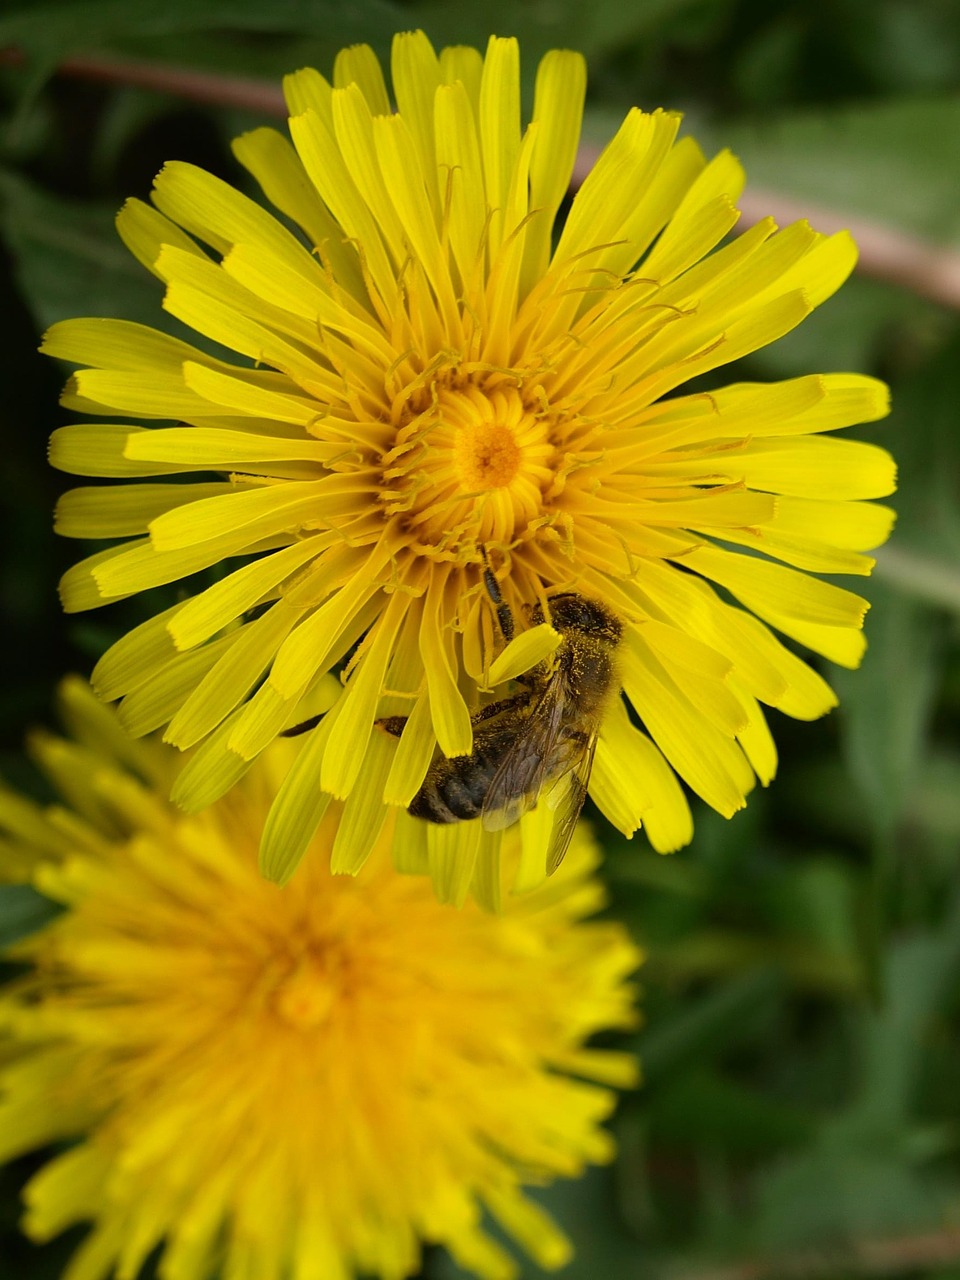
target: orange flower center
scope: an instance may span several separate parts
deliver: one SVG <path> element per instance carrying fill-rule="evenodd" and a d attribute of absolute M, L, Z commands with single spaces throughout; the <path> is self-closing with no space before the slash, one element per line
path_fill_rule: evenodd
<path fill-rule="evenodd" d="M 497 422 L 479 422 L 465 427 L 460 431 L 454 447 L 455 464 L 468 490 L 487 490 L 508 486 L 516 476 L 522 457 L 521 451 L 511 427 Z"/>
<path fill-rule="evenodd" d="M 551 440 L 548 415 L 532 412 L 514 385 L 488 388 L 470 384 L 456 389 L 440 388 L 427 407 L 399 428 L 394 449 L 387 455 L 381 498 L 390 514 L 402 514 L 421 553 L 440 554 L 479 544 L 511 543 L 527 535 L 544 514 L 544 496 L 554 479 L 555 448 Z"/>
<path fill-rule="evenodd" d="M 279 983 L 274 996 L 274 1006 L 283 1021 L 298 1030 L 309 1030 L 319 1027 L 327 1021 L 337 995 L 337 987 L 327 966 L 314 959 L 305 959 Z"/>

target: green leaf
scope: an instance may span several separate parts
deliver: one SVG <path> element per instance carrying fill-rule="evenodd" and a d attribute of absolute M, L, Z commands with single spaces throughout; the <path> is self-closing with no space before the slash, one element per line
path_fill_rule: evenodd
<path fill-rule="evenodd" d="M 853 869 L 836 857 L 819 856 L 811 853 L 799 864 L 786 866 L 777 877 L 770 891 L 771 906 L 777 922 L 786 934 L 813 944 L 821 950 L 826 960 L 847 961 L 856 953 L 855 905 L 858 887 Z"/>
<path fill-rule="evenodd" d="M 960 133 L 960 99 L 954 96 L 918 100 L 911 98 L 793 114 L 749 124 L 727 123 L 714 136 L 715 145 L 729 145 L 742 159 L 751 184 L 820 204 L 909 231 L 939 243 L 960 242 L 960 151 L 955 142 Z"/>
<path fill-rule="evenodd" d="M 169 328 L 160 306 L 162 288 L 129 253 L 114 230 L 114 209 L 66 202 L 39 190 L 10 171 L 0 171 L 0 209 L 5 239 L 13 251 L 18 282 L 40 328 L 79 313 L 92 316 L 118 316 Z"/>
<path fill-rule="evenodd" d="M 934 305 L 891 284 L 855 274 L 842 288 L 802 324 L 778 341 L 753 353 L 746 363 L 752 374 L 767 378 L 802 376 L 814 371 L 823 372 L 870 369 L 892 335 L 924 333 L 928 327 L 927 316 L 936 310 Z M 876 433 L 877 442 L 892 449 L 889 424 L 885 421 Z M 816 216 L 811 204 L 809 211 L 811 222 L 816 228 Z M 865 434 L 860 427 L 854 431 L 859 439 Z"/>
<path fill-rule="evenodd" d="M 59 64 L 72 55 L 98 51 L 125 54 L 187 66 L 205 65 L 229 72 L 257 67 L 276 75 L 306 61 L 330 65 L 339 48 L 361 40 L 373 44 L 379 54 L 387 54 L 392 32 L 412 26 L 408 10 L 382 0 L 353 0 L 349 6 L 330 0 L 237 0 L 165 0 L 161 5 L 132 4 L 127 0 L 94 0 L 88 3 L 40 3 L 0 19 L 0 48 L 13 45 L 25 55 L 26 73 L 20 75 L 19 128 L 25 114 Z M 266 45 L 284 36 L 313 38 L 312 56 L 277 68 Z M 267 36 L 261 57 L 251 56 L 250 35 Z M 196 36 L 196 43 L 183 41 L 185 36 Z M 205 32 L 216 39 L 203 40 Z"/>
<path fill-rule="evenodd" d="M 956 335 L 933 356 L 925 360 L 894 387 L 891 417 L 868 433 L 874 439 L 882 442 L 896 455 L 899 471 L 899 490 L 893 500 L 900 514 L 891 547 L 895 574 L 897 555 L 909 555 L 909 572 L 896 574 L 898 588 L 930 599 L 933 581 L 943 604 L 956 609 L 956 579 L 960 557 L 960 433 L 957 429 L 957 407 L 960 402 L 960 336 Z M 930 570 L 918 569 L 916 558 L 919 554 L 929 561 Z M 878 562 L 879 572 L 885 572 L 882 550 Z"/>
<path fill-rule="evenodd" d="M 940 607 L 960 615 L 960 567 L 937 558 L 905 547 L 898 541 L 891 546 L 877 549 L 875 577 L 900 592 L 924 603 Z"/>
<path fill-rule="evenodd" d="M 60 914 L 60 906 L 36 891 L 32 886 L 24 884 L 0 885 L 0 948 L 7 947 L 24 937 L 36 931 Z"/>
<path fill-rule="evenodd" d="M 18 284 L 41 330 L 59 320 L 76 316 L 113 316 L 139 322 L 169 333 L 221 357 L 236 360 L 235 354 L 188 328 L 161 308 L 163 286 L 134 259 L 120 239 L 114 224 L 115 209 L 66 201 L 40 190 L 15 173 L 0 168 L 0 226 L 13 253 Z"/>
<path fill-rule="evenodd" d="M 899 940 L 888 950 L 884 1005 L 878 1009 L 862 1008 L 856 1022 L 849 1029 L 857 1049 L 858 1078 L 849 1107 L 826 1121 L 812 1146 L 766 1171 L 760 1180 L 760 1211 L 757 1217 L 757 1243 L 761 1248 L 779 1250 L 847 1241 L 861 1234 L 893 1234 L 918 1230 L 937 1224 L 947 1204 L 959 1194 L 954 1175 L 949 1182 L 922 1167 L 956 1144 L 956 1134 L 944 1124 L 921 1124 L 917 1118 L 926 1110 L 921 1086 L 926 1067 L 928 1038 L 952 1002 L 960 963 L 960 894 L 937 929 Z"/>
<path fill-rule="evenodd" d="M 763 1152 L 782 1145 L 794 1145 L 813 1138 L 815 1130 L 815 1117 L 791 1103 L 772 1098 L 712 1071 L 695 1067 L 661 1089 L 650 1105 L 650 1134 L 653 1141 L 673 1145 L 715 1148 L 738 1154 Z"/>
<path fill-rule="evenodd" d="M 653 1081 L 677 1070 L 682 1064 L 702 1060 L 751 1034 L 757 1017 L 766 1015 L 782 989 L 782 978 L 772 969 L 751 972 L 719 985 L 705 995 L 686 1002 L 671 1016 L 665 1014 L 647 1028 L 639 1039 L 645 1079 Z"/>
<path fill-rule="evenodd" d="M 855 1112 L 857 1124 L 868 1131 L 885 1131 L 902 1122 L 923 1102 L 919 1095 L 919 1083 L 925 1062 L 926 1044 L 936 1018 L 946 1012 L 953 999 L 960 963 L 960 894 L 938 930 L 900 940 L 888 952 L 884 1006 L 862 1012 L 862 1079 Z"/>
<path fill-rule="evenodd" d="M 818 1145 L 767 1170 L 759 1181 L 759 1202 L 752 1219 L 755 1249 L 784 1254 L 799 1249 L 832 1247 L 841 1251 L 859 1237 L 875 1235 L 885 1237 L 937 1226 L 954 1190 L 913 1168 L 904 1153 L 854 1145 L 842 1130 L 828 1124 Z"/>
<path fill-rule="evenodd" d="M 31 53 L 58 58 L 69 52 L 95 47 L 113 39 L 230 30 L 264 33 L 316 34 L 322 31 L 327 39 L 345 43 L 391 34 L 401 22 L 402 9 L 383 0 L 353 0 L 348 8 L 332 0 L 272 0 L 268 5 L 256 0 L 166 0 L 160 5 L 130 4 L 127 0 L 93 0 L 81 4 L 61 3 L 33 3 L 29 9 L 0 19 L 0 45 L 14 44 Z"/>
<path fill-rule="evenodd" d="M 579 0 L 555 0 L 550 4 L 517 4 L 515 0 L 490 0 L 481 6 L 454 6 L 439 0 L 406 10 L 408 26 L 422 26 L 436 44 L 472 44 L 484 49 L 491 33 L 516 36 L 520 39 L 526 72 L 532 71 L 534 62 L 548 49 L 560 46 L 577 48 L 590 58 L 614 52 L 660 32 L 665 24 L 672 26 L 688 12 L 703 8 L 702 0 L 636 0 L 626 5 L 620 0 L 595 0 L 587 6 Z"/>
<path fill-rule="evenodd" d="M 605 875 L 607 880 L 625 886 L 637 886 L 697 900 L 702 899 L 710 889 L 710 880 L 702 868 L 688 859 L 659 854 L 635 840 L 631 841 L 611 835 L 605 843 Z"/>
<path fill-rule="evenodd" d="M 929 754 L 916 790 L 913 796 L 908 816 L 909 823 L 948 840 L 952 851 L 956 855 L 960 838 L 960 755 L 955 752 L 935 751 Z"/>
<path fill-rule="evenodd" d="M 647 1253 L 642 1242 L 627 1234 L 616 1214 L 616 1189 L 610 1169 L 591 1168 L 580 1179 L 559 1181 L 544 1189 L 536 1189 L 530 1195 L 562 1226 L 575 1246 L 574 1258 L 561 1270 L 562 1280 L 595 1280 L 599 1277 L 639 1277 L 647 1275 Z M 444 1250 L 431 1259 L 429 1269 L 423 1273 L 433 1280 L 475 1280 L 475 1273 L 459 1268 Z M 522 1250 L 493 1223 L 486 1220 L 483 1225 L 513 1256 L 522 1255 Z M 516 1274 L 527 1280 L 559 1274 L 554 1272 L 545 1272 L 525 1257 Z"/>
<path fill-rule="evenodd" d="M 861 668 L 856 673 L 838 669 L 832 677 L 841 701 L 840 722 L 847 766 L 864 800 L 863 816 L 879 837 L 888 838 L 900 822 L 919 779 L 925 757 L 928 733 L 940 677 L 940 628 L 928 609 L 893 592 L 891 588 L 875 582 L 870 591 L 873 603 L 868 622 L 869 646 Z"/>

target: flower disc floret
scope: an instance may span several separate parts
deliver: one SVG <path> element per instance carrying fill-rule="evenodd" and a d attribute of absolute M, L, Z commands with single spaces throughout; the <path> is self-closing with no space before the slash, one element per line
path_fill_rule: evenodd
<path fill-rule="evenodd" d="M 421 32 L 394 39 L 391 100 L 377 58 L 362 46 L 339 55 L 331 83 L 310 69 L 286 78 L 290 139 L 264 128 L 238 138 L 234 151 L 280 216 L 193 165 L 169 163 L 156 180 L 150 205 L 130 200 L 117 223 L 127 246 L 165 283 L 164 309 L 235 356 L 230 360 L 133 323 L 84 319 L 53 326 L 44 349 L 79 366 L 63 396 L 67 407 L 120 420 L 65 427 L 54 435 L 51 460 L 67 471 L 147 482 L 72 490 L 59 504 L 57 525 L 65 535 L 124 540 L 71 568 L 61 586 L 66 609 L 85 609 L 219 565 L 223 577 L 120 640 L 99 662 L 93 682 L 135 735 L 163 727 L 176 747 L 200 746 L 177 784 L 177 801 L 194 811 L 225 793 L 277 734 L 328 711 L 280 795 L 264 839 L 268 874 L 288 874 L 333 800 L 342 801 L 356 846 L 342 869 L 359 867 L 388 818 L 416 796 L 435 754 L 469 755 L 475 714 L 503 643 L 483 576 L 489 562 L 520 628 L 550 595 L 571 590 L 598 601 L 622 620 L 621 691 L 605 713 L 590 786 L 598 806 L 628 836 L 642 825 L 657 850 L 677 849 L 693 832 L 682 781 L 726 817 L 776 771 L 776 751 L 761 706 L 810 720 L 834 705 L 833 691 L 774 632 L 848 667 L 860 661 L 865 600 L 815 574 L 868 574 L 894 514 L 871 500 L 892 492 L 895 468 L 884 450 L 833 433 L 888 412 L 884 385 L 846 372 L 685 392 L 683 385 L 784 336 L 841 285 L 857 257 L 851 238 L 763 220 L 731 241 L 744 173 L 729 152 L 708 161 L 671 112 L 631 110 L 560 219 L 579 138 L 586 69 L 578 54 L 554 50 L 538 67 L 532 121 L 521 124 L 518 45 L 512 39 L 436 53 Z M 417 836 L 437 866 L 478 836 L 451 829 Z M 373 727 L 382 716 L 408 716 L 399 744 Z M 544 845 L 548 825 L 539 813 L 528 820 L 525 843 Z M 192 483 L 166 483 L 172 473 L 197 474 Z"/>
<path fill-rule="evenodd" d="M 397 431 L 395 446 L 385 455 L 380 500 L 387 515 L 399 517 L 408 534 L 408 545 L 416 548 L 422 556 L 439 560 L 452 556 L 460 546 L 507 546 L 534 537 L 547 509 L 545 497 L 554 482 L 556 446 L 551 437 L 551 423 L 543 412 L 530 411 L 517 387 L 503 384 L 483 387 L 468 383 L 459 389 L 440 389 L 429 408 L 415 415 Z"/>
<path fill-rule="evenodd" d="M 338 824 L 328 816 L 302 874 L 283 890 L 260 877 L 256 842 L 273 790 L 299 748 L 275 742 L 231 794 L 199 815 L 183 816 L 165 799 L 175 751 L 152 740 L 134 744 L 78 680 L 64 690 L 75 739 L 42 736 L 35 744 L 39 759 L 68 800 L 45 812 L 12 792 L 0 791 L 1 877 L 32 881 L 63 905 L 62 915 L 11 951 L 22 975 L 0 991 L 0 1160 L 67 1140 L 25 1187 L 25 1230 L 39 1241 L 87 1223 L 68 1275 L 88 1280 L 137 1275 L 154 1252 L 164 1280 L 211 1280 L 220 1275 L 266 1280 L 347 1280 L 360 1275 L 395 1280 L 418 1272 L 422 1244 L 443 1244 L 463 1268 L 487 1280 L 518 1276 L 517 1262 L 486 1232 L 487 1215 L 544 1268 L 562 1265 L 572 1250 L 561 1229 L 525 1194 L 524 1185 L 577 1175 L 614 1152 L 603 1122 L 616 1100 L 611 1087 L 636 1083 L 633 1056 L 585 1043 L 596 1032 L 634 1025 L 634 992 L 628 978 L 641 957 L 620 925 L 588 919 L 603 903 L 594 843 L 582 827 L 556 882 L 492 914 L 470 903 L 460 913 L 438 904 L 426 879 L 396 875 L 382 841 L 357 879 L 331 876 L 328 863 Z"/>

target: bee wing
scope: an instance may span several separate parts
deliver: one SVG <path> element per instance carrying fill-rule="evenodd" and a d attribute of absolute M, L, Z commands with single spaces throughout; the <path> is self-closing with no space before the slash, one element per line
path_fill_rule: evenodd
<path fill-rule="evenodd" d="M 547 874 L 552 875 L 560 864 L 568 848 L 587 795 L 588 785 L 598 738 L 598 731 L 594 730 L 584 743 L 576 759 L 568 771 L 561 775 L 548 797 L 548 804 L 555 812 L 554 824 L 546 861 Z"/>
<path fill-rule="evenodd" d="M 552 681 L 535 705 L 492 779 L 482 809 L 482 826 L 487 831 L 501 830 L 511 825 L 536 804 L 559 736 L 564 700 L 561 681 Z"/>

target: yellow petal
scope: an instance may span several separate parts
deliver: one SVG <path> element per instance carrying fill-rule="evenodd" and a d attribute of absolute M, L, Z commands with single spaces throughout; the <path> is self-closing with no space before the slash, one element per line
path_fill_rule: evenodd
<path fill-rule="evenodd" d="M 473 739 L 470 715 L 457 684 L 450 625 L 454 615 L 455 605 L 450 588 L 444 593 L 444 581 L 436 572 L 432 577 L 425 604 L 420 634 L 420 646 L 427 682 L 433 723 L 437 741 L 447 757 L 470 754 Z M 445 593 L 449 614 L 442 604 Z M 455 581 L 450 579 L 450 586 L 455 588 Z"/>
<path fill-rule="evenodd" d="M 745 791 L 750 789 L 752 774 L 737 744 L 721 734 L 685 696 L 633 629 L 627 629 L 622 655 L 624 686 L 629 698 L 654 740 L 680 775 L 713 807 L 728 817 L 745 805 Z"/>
<path fill-rule="evenodd" d="M 477 819 L 447 825 L 430 823 L 427 832 L 427 846 L 430 873 L 439 901 L 458 907 L 463 905 L 474 874 L 474 870 L 483 836 L 481 822 Z"/>
<path fill-rule="evenodd" d="M 337 53 L 334 65 L 334 86 L 340 88 L 354 84 L 359 87 L 371 111 L 375 114 L 389 114 L 391 108 L 380 62 L 372 48 L 364 43 L 343 48 Z"/>
<path fill-rule="evenodd" d="M 395 831 L 393 846 L 393 860 L 398 873 L 406 875 L 427 875 L 429 871 L 427 844 L 428 823 L 411 816 L 404 810 L 396 810 Z"/>
<path fill-rule="evenodd" d="M 708 547 L 698 547 L 682 560 L 684 565 L 725 586 L 755 612 L 764 616 L 764 610 L 770 610 L 781 616 L 830 627 L 860 629 L 868 606 L 862 598 L 846 590 L 777 564 Z"/>
<path fill-rule="evenodd" d="M 437 741 L 432 719 L 429 694 L 425 693 L 416 700 L 405 725 L 394 755 L 391 769 L 384 788 L 383 799 L 387 804 L 407 807 L 421 786 L 434 755 Z"/>
<path fill-rule="evenodd" d="M 291 136 L 300 158 L 314 186 L 347 236 L 356 243 L 363 244 L 365 265 L 377 290 L 387 305 L 395 303 L 397 292 L 396 273 L 388 255 L 379 228 L 358 189 L 332 131 L 332 121 L 329 127 L 314 109 L 308 108 L 290 119 Z"/>
<path fill-rule="evenodd" d="M 190 653 L 177 655 L 163 667 L 153 672 L 149 681 L 125 696 L 119 706 L 119 717 L 124 729 L 135 738 L 154 731 L 167 723 L 195 686 L 233 645 L 233 636 L 226 636 Z"/>
<path fill-rule="evenodd" d="M 391 54 L 391 74 L 399 112 L 406 121 L 417 146 L 423 173 L 428 177 L 427 190 L 432 199 L 436 200 L 438 192 L 432 176 L 436 173 L 437 157 L 434 139 L 434 101 L 440 82 L 440 66 L 433 47 L 423 31 L 397 33 L 393 38 Z"/>
<path fill-rule="evenodd" d="M 483 249 L 487 218 L 486 196 L 475 117 L 464 86 L 459 84 L 439 87 L 436 96 L 436 159 L 441 187 L 446 201 L 450 243 L 462 280 L 472 282 L 479 278 L 484 266 Z"/>
<path fill-rule="evenodd" d="M 501 859 L 500 861 L 501 839 L 500 833 L 484 831 L 481 824 L 480 845 L 475 863 L 473 879 L 470 888 L 471 894 L 483 909 L 493 914 L 499 914 L 502 908 Z"/>
<path fill-rule="evenodd" d="M 210 244 L 222 255 L 235 243 L 262 243 L 302 272 L 308 282 L 315 278 L 319 268 L 304 246 L 276 218 L 254 201 L 214 175 L 194 165 L 172 160 L 166 164 L 155 180 L 152 198 L 157 207 L 178 225 Z"/>
<path fill-rule="evenodd" d="M 776 746 L 763 712 L 756 700 L 733 682 L 732 687 L 735 694 L 741 701 L 747 717 L 746 727 L 738 734 L 738 740 L 758 777 L 764 786 L 768 785 L 776 773 L 778 759 Z"/>
<path fill-rule="evenodd" d="M 148 430 L 119 423 L 82 423 L 58 428 L 51 436 L 48 455 L 51 465 L 61 470 L 80 476 L 123 478 L 176 473 L 182 468 L 175 463 L 144 463 L 128 459 L 125 451 L 130 437 L 135 434 L 150 434 Z"/>
<path fill-rule="evenodd" d="M 296 527 L 307 520 L 311 514 L 318 516 L 324 512 L 324 498 L 345 483 L 356 489 L 356 479 L 330 478 L 239 489 L 219 497 L 190 501 L 190 487 L 183 486 L 183 500 L 179 507 L 153 520 L 150 527 L 151 544 L 159 552 L 178 551 L 218 538 L 225 528 L 231 528 L 234 537 L 246 535 L 249 542 Z"/>
<path fill-rule="evenodd" d="M 488 677 L 489 687 L 493 688 L 530 670 L 555 652 L 561 640 L 560 634 L 548 623 L 543 623 L 519 633 L 504 649 L 490 667 Z"/>
<path fill-rule="evenodd" d="M 181 228 L 154 208 L 140 200 L 132 198 L 126 201 L 117 216 L 116 223 L 117 231 L 126 246 L 139 262 L 154 274 L 158 274 L 156 270 L 156 264 L 161 248 L 166 243 L 187 252 L 204 257 L 203 251 Z"/>
<path fill-rule="evenodd" d="M 290 142 L 275 129 L 260 128 L 235 139 L 231 146 L 238 160 L 255 177 L 268 200 L 302 229 L 322 261 L 329 264 L 337 280 L 354 298 L 364 298 L 365 290 L 355 247 L 344 242 L 342 231 L 316 192 Z"/>
<path fill-rule="evenodd" d="M 851 374 L 827 374 L 810 376 L 769 384 L 741 383 L 722 388 L 709 396 L 723 427 L 714 434 L 732 436 L 761 436 L 830 431 L 881 418 L 889 413 L 889 389 L 877 379 Z"/>
<path fill-rule="evenodd" d="M 373 139 L 380 168 L 398 218 L 401 231 L 417 256 L 438 299 L 440 308 L 453 332 L 459 327 L 459 313 L 451 280 L 446 255 L 442 252 L 435 213 L 428 199 L 416 147 L 407 125 L 400 115 L 377 117 L 373 122 Z"/>
<path fill-rule="evenodd" d="M 596 253 L 590 253 L 587 263 L 590 267 L 626 270 L 635 263 L 638 252 L 637 240 L 629 237 L 628 224 L 638 207 L 642 206 L 644 189 L 651 183 L 670 150 L 680 123 L 680 115 L 659 111 L 647 114 L 633 108 L 582 184 L 574 199 L 554 256 L 554 263 L 568 261 L 597 246 L 613 246 Z"/>
<path fill-rule="evenodd" d="M 175 656 L 176 652 L 168 627 L 182 606 L 179 602 L 129 631 L 110 647 L 99 660 L 92 673 L 91 682 L 99 697 L 107 701 L 120 697 L 148 679 L 156 669 L 164 665 Z"/>
<path fill-rule="evenodd" d="M 188 748 L 214 730 L 235 707 L 246 698 L 268 665 L 282 641 L 299 619 L 302 612 L 277 603 L 256 619 L 230 634 L 231 645 L 177 709 L 163 738 L 181 749 Z"/>
<path fill-rule="evenodd" d="M 343 639 L 351 628 L 355 629 L 364 608 L 382 589 L 361 571 L 355 575 L 322 605 L 313 611 L 285 642 L 278 654 L 269 678 L 270 685 L 283 697 L 295 696 L 318 671 L 326 669 L 335 655 L 351 642 Z M 375 570 L 371 557 L 370 574 Z"/>
<path fill-rule="evenodd" d="M 173 581 L 220 562 L 243 551 L 259 549 L 245 530 L 210 539 L 197 546 L 190 546 L 163 552 L 157 552 L 149 540 L 130 543 L 110 550 L 114 553 L 95 564 L 92 557 L 85 563 L 92 564 L 92 574 L 96 587 L 104 601 Z"/>
<path fill-rule="evenodd" d="M 289 575 L 331 545 L 334 535 L 314 535 L 295 542 L 289 547 L 265 556 L 224 577 L 201 593 L 184 602 L 170 622 L 169 630 L 177 649 L 188 649 L 204 641 L 255 605 Z"/>
<path fill-rule="evenodd" d="M 182 503 L 183 495 L 179 486 L 168 484 L 157 485 L 89 486 L 68 491 L 58 500 L 55 511 L 54 530 L 63 536 L 81 538 L 117 538 L 145 533 L 151 521 L 159 515 Z M 212 497 L 228 491 L 230 486 L 224 482 L 194 485 L 192 494 L 199 498 Z"/>
<path fill-rule="evenodd" d="M 633 748 L 639 733 L 629 722 L 621 698 L 606 714 L 598 741 L 589 786 L 591 797 L 608 820 L 629 839 L 641 826 L 644 809 L 648 803 L 642 783 L 642 774 L 637 767 L 639 762 Z"/>
<path fill-rule="evenodd" d="M 367 747 L 373 734 L 378 740 L 383 736 L 374 732 L 374 719 L 383 690 L 386 672 L 407 607 L 407 599 L 401 593 L 393 593 L 378 621 L 364 639 L 362 653 L 346 686 L 336 724 L 331 732 L 321 770 L 321 786 L 340 800 L 349 795 L 360 773 Z M 382 752 L 378 750 L 377 759 L 387 761 L 390 755 L 384 742 Z M 388 772 L 385 765 L 378 795 L 378 804 Z"/>
<path fill-rule="evenodd" d="M 537 126 L 537 136 L 530 167 L 530 208 L 539 212 L 528 230 L 523 282 L 523 293 L 546 271 L 550 256 L 552 228 L 558 209 L 567 192 L 579 141 L 586 86 L 586 63 L 581 54 L 568 50 L 551 50 L 542 58 L 537 71 L 532 120 Z"/>
<path fill-rule="evenodd" d="M 312 730 L 280 788 L 267 816 L 260 845 L 260 870 L 266 878 L 282 885 L 289 880 L 314 837 L 332 798 L 321 790 L 319 783 L 320 768 L 328 737 L 336 722 L 339 706 L 335 704 L 316 729 Z"/>
<path fill-rule="evenodd" d="M 891 508 L 879 504 L 859 501 L 824 501 L 818 498 L 786 497 L 778 499 L 775 515 L 769 526 L 771 531 L 783 535 L 826 539 L 832 546 L 861 551 L 876 548 L 886 541 L 895 522 L 896 514 Z"/>
<path fill-rule="evenodd" d="M 505 229 L 503 215 L 520 146 L 520 100 L 519 47 L 517 39 L 490 37 L 487 48 L 480 85 L 479 126 L 487 204 L 491 211 L 489 238 L 491 254 L 500 248 Z"/>
<path fill-rule="evenodd" d="M 350 793 L 343 807 L 330 855 L 330 868 L 336 874 L 356 875 L 376 844 L 389 813 L 382 796 L 393 755 L 392 747 L 383 734 L 375 733 L 368 741 L 356 785 L 351 787 Z M 332 737 L 323 758 L 325 766 L 333 750 Z M 358 746 L 355 753 L 361 754 Z"/>
<path fill-rule="evenodd" d="M 480 90 L 483 73 L 484 61 L 483 56 L 478 49 L 468 46 L 451 46 L 442 48 L 439 59 L 442 84 L 462 83 L 467 91 L 469 100 L 479 121 Z"/>
<path fill-rule="evenodd" d="M 333 87 L 322 74 L 313 68 L 307 67 L 283 77 L 284 94 L 290 116 L 295 117 L 312 110 L 329 127 L 332 123 L 332 108 L 331 103 Z"/>
<path fill-rule="evenodd" d="M 544 1210 L 516 1190 L 504 1188 L 495 1192 L 487 1191 L 484 1196 L 493 1215 L 541 1267 L 552 1271 L 566 1265 L 573 1255 L 573 1248 L 568 1238 Z"/>
<path fill-rule="evenodd" d="M 666 283 L 691 267 L 710 251 L 736 222 L 739 216 L 735 206 L 744 186 L 745 176 L 739 161 L 728 151 L 723 151 L 703 168 L 688 188 L 653 250 L 643 262 L 642 274 Z"/>
<path fill-rule="evenodd" d="M 247 760 L 252 760 L 285 729 L 295 727 L 307 713 L 301 714 L 302 695 L 298 693 L 288 698 L 283 698 L 269 682 L 265 682 L 239 710 L 227 741 L 228 748 Z"/>
<path fill-rule="evenodd" d="M 341 451 L 339 446 L 326 446 L 315 440 L 265 436 L 254 432 L 229 430 L 217 427 L 173 427 L 131 433 L 123 450 L 126 457 L 137 460 L 164 461 L 185 471 L 194 469 L 225 470 L 276 461 L 300 460 L 316 462 L 319 466 L 331 457 L 334 450 Z"/>
<path fill-rule="evenodd" d="M 542 884 L 546 878 L 546 858 L 554 823 L 554 811 L 545 803 L 538 803 L 521 817 L 519 823 L 521 846 L 521 852 L 512 887 L 513 894 L 525 893 Z"/>

